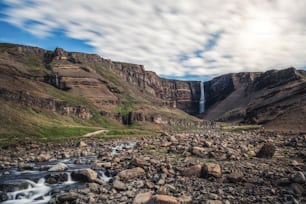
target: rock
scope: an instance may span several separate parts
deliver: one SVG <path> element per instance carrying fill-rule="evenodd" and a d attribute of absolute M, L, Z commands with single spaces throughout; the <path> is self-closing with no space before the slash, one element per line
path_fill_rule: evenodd
<path fill-rule="evenodd" d="M 235 171 L 231 173 L 227 176 L 228 181 L 232 183 L 236 183 L 242 181 L 243 177 L 243 176 L 242 172 L 238 171 Z"/>
<path fill-rule="evenodd" d="M 0 202 L 7 201 L 9 198 L 7 194 L 1 191 L 0 192 Z"/>
<path fill-rule="evenodd" d="M 69 201 L 67 202 L 75 201 L 79 197 L 77 193 L 71 192 L 67 193 L 64 193 L 59 195 L 58 198 L 59 201 L 64 202 Z"/>
<path fill-rule="evenodd" d="M 138 193 L 134 199 L 133 202 L 133 204 L 144 204 L 149 202 L 152 197 L 152 193 L 151 192 L 148 192 L 144 193 Z"/>
<path fill-rule="evenodd" d="M 183 195 L 179 197 L 178 196 L 178 201 L 181 203 L 187 203 L 192 202 L 192 197 L 190 196 Z"/>
<path fill-rule="evenodd" d="M 62 173 L 60 174 L 50 174 L 46 176 L 45 177 L 46 183 L 51 184 L 55 184 L 62 183 L 68 181 L 68 175 L 66 173 Z"/>
<path fill-rule="evenodd" d="M 290 186 L 290 187 L 293 191 L 296 196 L 300 196 L 305 192 L 306 194 L 306 189 L 300 184 L 296 183 L 292 183 Z"/>
<path fill-rule="evenodd" d="M 50 160 L 51 156 L 48 154 L 42 153 L 40 154 L 36 157 L 36 161 L 39 162 L 45 162 Z"/>
<path fill-rule="evenodd" d="M 305 183 L 306 179 L 305 180 L 305 175 L 303 174 L 304 173 L 300 171 L 296 173 L 292 176 L 291 180 L 293 181 L 293 182 L 301 184 Z"/>
<path fill-rule="evenodd" d="M 90 169 L 86 168 L 88 169 L 84 169 L 73 171 L 71 175 L 72 179 L 76 181 L 89 182 L 93 181 L 97 179 L 97 174 L 94 170 Z"/>
<path fill-rule="evenodd" d="M 135 168 L 124 170 L 118 173 L 118 176 L 123 179 L 127 180 L 137 178 L 144 175 L 145 173 L 144 169 L 140 168 L 141 167 L 137 167 Z"/>
<path fill-rule="evenodd" d="M 113 183 L 113 187 L 118 190 L 122 190 L 121 191 L 128 189 L 127 188 L 126 184 L 125 184 L 119 180 L 117 179 L 115 179 Z"/>
<path fill-rule="evenodd" d="M 205 178 L 210 177 L 208 176 L 212 176 L 218 178 L 222 176 L 221 168 L 219 164 L 211 163 L 205 163 L 202 167 L 202 169 L 201 176 Z"/>
<path fill-rule="evenodd" d="M 151 203 L 154 204 L 177 204 L 179 203 L 177 199 L 175 197 L 166 195 L 156 195 L 152 197 L 149 202 L 151 204 Z"/>
<path fill-rule="evenodd" d="M 20 169 L 29 170 L 33 170 L 35 166 L 35 164 L 33 163 L 26 163 L 22 162 L 18 164 L 18 166 Z"/>
<path fill-rule="evenodd" d="M 276 148 L 273 144 L 269 143 L 265 143 L 267 144 L 264 144 L 260 150 L 256 155 L 256 157 L 261 158 L 265 158 L 269 159 L 272 158 L 275 153 L 276 149 Z"/>
<path fill-rule="evenodd" d="M 48 170 L 49 172 L 60 171 L 65 171 L 69 168 L 68 167 L 66 164 L 62 163 L 59 163 L 53 166 L 49 169 Z"/>
<path fill-rule="evenodd" d="M 77 147 L 82 148 L 82 147 L 86 147 L 87 145 L 85 142 L 81 141 L 77 144 Z"/>
<path fill-rule="evenodd" d="M 131 162 L 131 164 L 137 167 L 143 167 L 145 165 L 145 161 L 137 158 L 134 158 Z"/>
<path fill-rule="evenodd" d="M 202 166 L 200 165 L 196 165 L 189 167 L 182 170 L 182 172 L 181 172 L 183 176 L 187 176 L 188 177 L 192 176 L 199 177 L 201 176 L 201 172 Z"/>
<path fill-rule="evenodd" d="M 197 156 L 202 157 L 205 155 L 205 149 L 201 147 L 193 147 L 191 152 L 193 152 L 191 153 Z"/>
<path fill-rule="evenodd" d="M 222 204 L 222 201 L 218 200 L 209 200 L 208 199 L 207 204 Z"/>

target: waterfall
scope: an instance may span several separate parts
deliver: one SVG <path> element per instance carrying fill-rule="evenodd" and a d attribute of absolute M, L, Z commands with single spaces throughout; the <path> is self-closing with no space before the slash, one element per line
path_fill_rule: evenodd
<path fill-rule="evenodd" d="M 201 93 L 199 105 L 199 113 L 201 113 L 205 112 L 205 97 L 204 86 L 204 82 L 200 82 Z"/>
<path fill-rule="evenodd" d="M 59 87 L 59 80 L 58 75 L 59 74 L 55 73 L 55 86 L 58 87 Z"/>

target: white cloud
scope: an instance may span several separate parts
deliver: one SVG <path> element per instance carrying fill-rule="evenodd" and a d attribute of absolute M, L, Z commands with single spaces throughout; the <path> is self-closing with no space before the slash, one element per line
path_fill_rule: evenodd
<path fill-rule="evenodd" d="M 272 68 L 277 69 L 291 66 L 304 67 L 306 63 L 306 11 L 306 4 L 304 0 L 274 0 L 270 1 L 262 0 L 234 0 L 230 1 L 218 0 L 145 0 L 93 0 L 89 1 L 77 0 L 54 1 L 44 0 L 26 0 L 22 1 L 10 0 L 3 1 L 11 6 L 5 12 L 7 21 L 40 37 L 46 37 L 58 29 L 64 30 L 68 37 L 74 38 L 86 41 L 89 45 L 93 46 L 102 57 L 120 61 L 144 64 L 147 70 L 155 71 L 159 74 L 180 76 L 189 75 L 213 75 L 241 71 L 261 71 Z M 218 38 L 214 37 L 219 32 Z"/>

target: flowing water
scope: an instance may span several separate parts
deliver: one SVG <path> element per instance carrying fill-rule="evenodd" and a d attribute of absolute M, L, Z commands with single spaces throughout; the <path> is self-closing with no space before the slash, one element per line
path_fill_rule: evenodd
<path fill-rule="evenodd" d="M 199 105 L 199 113 L 201 113 L 205 112 L 205 95 L 204 82 L 200 82 L 201 93 Z"/>
<path fill-rule="evenodd" d="M 82 164 L 73 164 L 76 158 L 55 160 L 54 161 L 39 163 L 35 163 L 35 166 L 33 170 L 20 170 L 15 168 L 0 170 L 0 190 L 5 189 L 7 198 L 9 199 L 1 203 L 3 204 L 44 204 L 48 203 L 52 196 L 52 192 L 55 190 L 63 191 L 76 188 L 85 184 L 71 180 L 71 172 L 80 169 L 86 168 L 90 168 L 92 166 L 86 162 L 91 161 L 97 159 L 96 155 L 90 157 L 81 157 Z M 121 153 L 127 149 L 133 148 L 136 143 L 132 142 L 127 142 L 111 147 L 111 154 L 116 155 Z M 41 170 L 43 166 L 51 166 L 58 163 L 63 163 L 68 166 L 68 170 L 64 172 L 49 172 L 46 170 Z M 47 183 L 45 179 L 47 175 L 62 175 L 67 173 L 67 180 L 63 182 L 59 182 L 55 184 L 51 184 Z M 98 178 L 104 182 L 108 182 L 113 178 L 104 171 L 98 171 Z"/>

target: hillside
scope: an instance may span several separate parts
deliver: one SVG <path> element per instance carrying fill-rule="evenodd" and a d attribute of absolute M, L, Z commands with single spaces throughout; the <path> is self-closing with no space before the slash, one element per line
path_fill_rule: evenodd
<path fill-rule="evenodd" d="M 262 73 L 242 73 L 223 75 L 205 83 L 207 107 L 208 111 L 204 114 L 204 118 L 221 121 L 246 123 L 253 124 L 261 124 L 268 128 L 282 130 L 301 130 L 306 131 L 306 82 L 306 71 L 298 70 L 294 68 L 289 68 L 279 71 L 273 70 Z"/>
<path fill-rule="evenodd" d="M 201 123 L 198 119 L 184 112 L 192 113 L 194 104 L 198 103 L 195 97 L 200 94 L 191 95 L 191 92 L 199 92 L 199 82 L 183 82 L 172 80 L 165 80 L 160 78 L 154 73 L 145 71 L 142 65 L 114 62 L 102 58 L 97 55 L 67 52 L 62 49 L 58 48 L 53 51 L 49 51 L 34 47 L 10 44 L 0 44 L 0 99 L 2 104 L 1 115 L 1 126 L 0 135 L 40 136 L 54 134 L 69 129 L 67 134 L 77 135 L 100 128 L 123 129 L 123 125 L 138 127 L 141 122 L 141 129 L 160 129 L 170 124 L 174 126 L 197 125 Z"/>
<path fill-rule="evenodd" d="M 51 138 L 57 135 L 62 137 L 80 135 L 100 129 L 118 130 L 122 131 L 127 128 L 135 128 L 144 134 L 165 129 L 175 130 L 181 128 L 205 127 L 208 123 L 198 118 L 215 121 L 254 124 L 259 124 L 272 129 L 297 130 L 306 131 L 306 75 L 305 71 L 297 70 L 293 68 L 277 71 L 273 70 L 263 73 L 239 73 L 222 75 L 204 83 L 205 95 L 205 113 L 199 116 L 199 104 L 201 96 L 201 81 L 185 81 L 164 79 L 159 77 L 156 73 L 145 70 L 143 65 L 139 65 L 120 62 L 114 62 L 94 54 L 67 52 L 60 48 L 50 51 L 35 47 L 2 43 L 0 47 L 0 98 L 2 106 L 0 113 L 1 121 L 0 135 L 4 137 L 16 136 L 21 137 L 44 137 Z"/>

